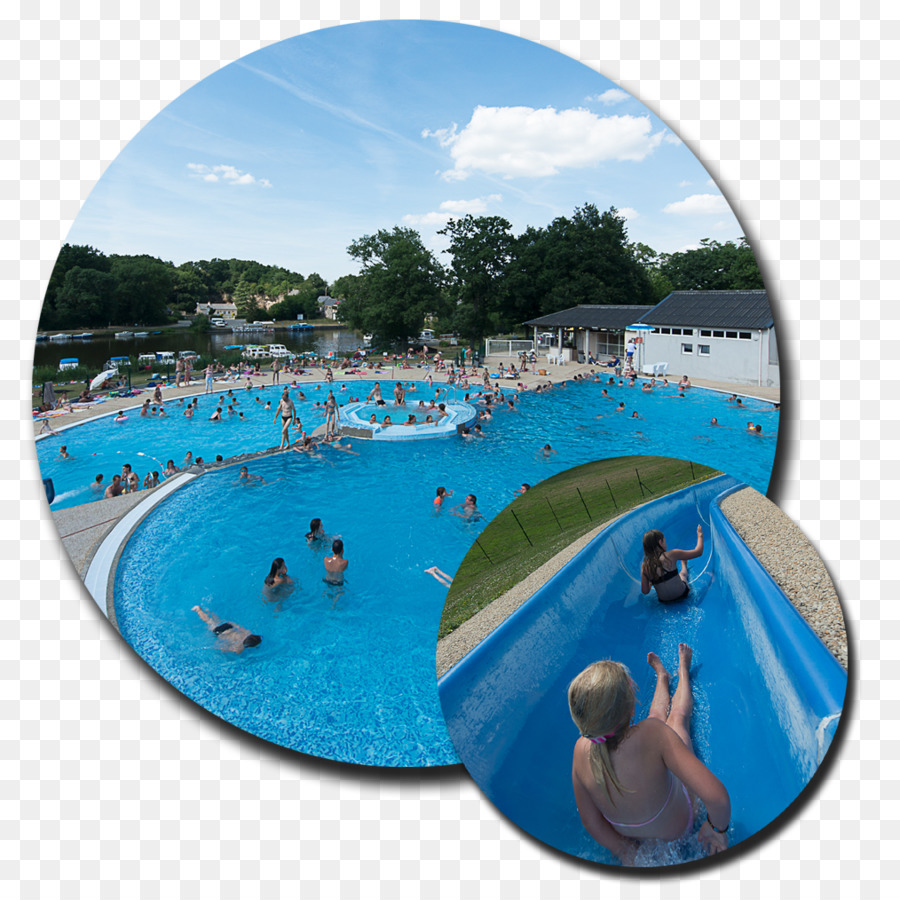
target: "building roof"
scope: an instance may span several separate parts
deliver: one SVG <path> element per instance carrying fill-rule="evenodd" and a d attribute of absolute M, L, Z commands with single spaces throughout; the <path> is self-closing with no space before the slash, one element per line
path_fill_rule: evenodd
<path fill-rule="evenodd" d="M 744 291 L 676 291 L 671 293 L 660 303 L 646 312 L 639 321 L 645 324 L 655 326 L 675 326 L 764 329 L 773 327 L 773 317 L 766 290 L 748 290 Z"/>
<path fill-rule="evenodd" d="M 326 307 L 339 305 L 341 299 L 332 297 L 328 295 L 321 295 L 316 299 L 321 307 Z"/>
<path fill-rule="evenodd" d="M 624 331 L 628 326 L 637 322 L 645 314 L 653 308 L 645 305 L 581 305 L 531 320 L 524 324 L 531 326 L 552 328 L 567 327 L 602 329 L 613 331 Z"/>

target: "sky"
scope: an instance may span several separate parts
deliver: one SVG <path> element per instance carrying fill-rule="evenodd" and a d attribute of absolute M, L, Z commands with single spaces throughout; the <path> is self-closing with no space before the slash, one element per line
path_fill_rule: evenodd
<path fill-rule="evenodd" d="M 664 253 L 696 248 L 702 238 L 737 241 L 744 231 L 707 171 L 679 138 L 638 100 L 589 67 L 542 45 L 489 29 L 444 22 L 376 21 L 333 27 L 279 42 L 229 64 L 188 90 L 151 120 L 114 160 L 91 193 L 66 238 L 69 243 L 90 245 L 107 254 L 148 254 L 174 263 L 215 258 L 250 259 L 308 275 L 315 271 L 329 282 L 360 270 L 346 248 L 360 237 L 397 226 L 414 228 L 441 262 L 448 265 L 447 240 L 436 233 L 455 215 L 498 215 L 507 219 L 517 235 L 529 226 L 542 227 L 590 202 L 603 211 L 614 206 L 627 221 L 628 238 Z"/>

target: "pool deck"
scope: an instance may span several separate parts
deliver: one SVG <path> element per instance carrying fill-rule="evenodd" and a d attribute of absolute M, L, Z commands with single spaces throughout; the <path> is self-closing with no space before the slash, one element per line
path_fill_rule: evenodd
<path fill-rule="evenodd" d="M 63 545 L 82 580 L 98 547 L 120 519 L 157 488 L 51 512 Z M 34 433 L 37 438 L 43 421 L 48 421 L 55 430 L 84 422 L 92 418 L 139 406 L 151 392 L 146 390 L 140 397 L 112 398 L 88 408 L 76 410 L 45 420 L 34 420 Z M 425 381 L 430 374 L 438 386 L 446 383 L 444 373 L 435 373 L 432 367 L 403 368 L 397 365 L 386 366 L 352 375 L 335 370 L 335 383 L 377 380 L 390 381 Z M 603 367 L 569 363 L 562 366 L 546 364 L 544 376 L 532 371 L 513 379 L 494 382 L 510 388 L 520 381 L 530 389 L 537 385 L 571 380 L 575 374 L 589 375 L 596 373 L 608 376 L 610 370 Z M 698 379 L 693 381 L 694 385 L 777 403 L 781 401 L 779 388 L 737 385 Z M 317 369 L 300 376 L 283 377 L 278 385 L 273 384 L 271 374 L 249 377 L 255 388 L 264 387 L 274 393 L 295 381 L 298 385 L 325 384 L 324 370 Z M 205 394 L 203 382 L 194 380 L 186 387 L 168 387 L 163 390 L 164 401 Z M 236 381 L 216 381 L 213 393 L 245 388 L 247 375 Z M 267 450 L 227 460 L 224 465 L 278 451 Z M 486 360 L 488 368 L 495 371 L 499 363 L 508 364 L 510 359 L 497 357 Z M 471 389 L 477 391 L 480 384 L 473 378 Z"/>

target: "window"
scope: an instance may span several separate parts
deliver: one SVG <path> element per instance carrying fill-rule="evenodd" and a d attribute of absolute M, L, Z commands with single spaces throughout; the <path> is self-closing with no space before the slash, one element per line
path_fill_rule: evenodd
<path fill-rule="evenodd" d="M 703 356 L 710 356 L 710 345 L 698 344 L 698 355 Z"/>
<path fill-rule="evenodd" d="M 713 332 L 713 336 L 719 338 L 723 338 L 725 335 L 724 331 L 720 330 L 714 330 Z"/>
<path fill-rule="evenodd" d="M 708 329 L 701 329 L 700 332 L 700 336 L 703 337 L 711 337 L 712 335 L 712 331 Z"/>
<path fill-rule="evenodd" d="M 732 339 L 736 339 L 738 336 L 736 331 L 727 331 L 726 334 L 726 338 Z"/>
<path fill-rule="evenodd" d="M 745 340 L 750 340 L 751 338 L 751 333 L 747 332 L 740 332 L 739 334 L 739 338 Z"/>
<path fill-rule="evenodd" d="M 670 328 L 664 327 L 659 329 L 660 334 L 668 334 L 672 333 Z"/>
<path fill-rule="evenodd" d="M 693 354 L 693 344 L 681 343 L 681 350 L 682 354 Z"/>

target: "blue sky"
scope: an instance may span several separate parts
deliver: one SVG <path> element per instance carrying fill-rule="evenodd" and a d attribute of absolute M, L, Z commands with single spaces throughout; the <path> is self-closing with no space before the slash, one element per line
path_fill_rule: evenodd
<path fill-rule="evenodd" d="M 737 240 L 744 232 L 718 188 L 688 148 L 641 103 L 590 68 L 558 52 L 515 36 L 461 24 L 415 21 L 377 21 L 335 27 L 289 39 L 246 56 L 198 83 L 151 120 L 120 154 L 95 187 L 69 233 L 67 242 L 92 245 L 105 253 L 148 254 L 176 263 L 215 257 L 251 259 L 308 274 L 315 271 L 329 281 L 359 269 L 345 250 L 352 240 L 397 225 L 412 227 L 446 265 L 445 240 L 436 233 L 453 214 L 498 215 L 510 220 L 516 234 L 531 225 L 539 228 L 589 202 L 604 210 L 614 205 L 627 219 L 628 237 L 666 253 L 697 246 L 701 239 Z"/>

